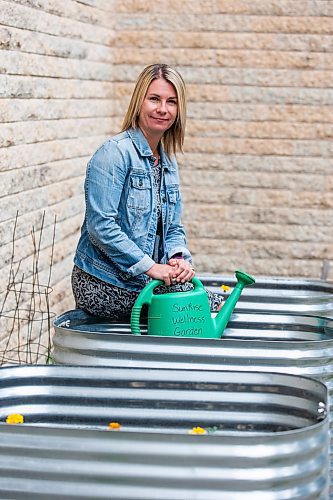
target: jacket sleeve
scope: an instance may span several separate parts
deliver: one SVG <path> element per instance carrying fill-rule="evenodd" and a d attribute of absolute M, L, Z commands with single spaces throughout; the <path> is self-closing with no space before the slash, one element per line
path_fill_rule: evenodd
<path fill-rule="evenodd" d="M 85 183 L 86 221 L 87 229 L 90 241 L 116 265 L 123 272 L 130 276 L 135 276 L 145 272 L 152 267 L 154 261 L 137 246 L 122 230 L 117 222 L 119 202 L 127 175 L 128 166 L 123 152 L 121 152 L 115 142 L 109 141 L 98 149 L 88 164 Z"/>

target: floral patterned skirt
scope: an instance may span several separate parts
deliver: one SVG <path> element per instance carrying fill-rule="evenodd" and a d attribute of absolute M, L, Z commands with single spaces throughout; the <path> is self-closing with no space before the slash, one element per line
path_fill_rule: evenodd
<path fill-rule="evenodd" d="M 112 320 L 119 321 L 129 321 L 133 305 L 140 293 L 115 286 L 99 279 L 83 271 L 75 265 L 71 276 L 73 294 L 76 302 L 76 307 L 96 316 L 106 317 Z M 166 293 L 178 291 L 188 291 L 194 286 L 190 283 L 167 286 L 160 286 L 155 289 L 153 293 Z M 219 294 L 206 290 L 210 306 L 211 311 L 216 311 L 219 305 L 223 302 L 224 298 L 222 294 Z"/>

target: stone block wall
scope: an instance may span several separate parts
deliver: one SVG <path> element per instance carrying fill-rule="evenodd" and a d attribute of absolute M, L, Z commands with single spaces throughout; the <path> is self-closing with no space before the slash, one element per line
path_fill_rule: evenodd
<path fill-rule="evenodd" d="M 51 280 L 52 291 L 49 296 L 51 310 L 55 315 L 74 306 L 70 285 L 70 276 L 73 255 L 84 213 L 83 183 L 86 164 L 93 151 L 112 133 L 113 93 L 113 0 L 82 1 L 66 0 L 0 0 L 0 237 L 0 277 L 1 303 L 10 318 L 2 317 L 0 337 L 4 342 L 12 329 L 13 311 L 20 295 L 21 343 L 25 342 L 30 334 L 23 319 L 27 309 L 35 310 L 35 327 L 40 325 L 38 295 L 46 289 L 36 285 L 47 285 L 49 278 L 54 222 L 56 216 L 56 227 Z M 12 269 L 16 273 L 17 292 L 4 293 Z M 14 226 L 17 212 L 14 259 L 12 264 Z M 40 232 L 44 211 L 45 215 L 41 241 Z M 15 334 L 8 347 L 17 342 Z M 32 290 L 36 294 L 31 308 Z M 46 310 L 45 299 L 41 309 Z M 14 329 L 19 325 L 16 317 Z"/>
<path fill-rule="evenodd" d="M 333 3 L 329 1 L 283 0 L 229 0 L 152 2 L 135 0 L 118 4 L 114 59 L 115 91 L 118 101 L 119 122 L 137 73 L 148 63 L 166 62 L 177 67 L 187 82 L 189 98 L 188 121 L 185 156 L 179 156 L 184 200 L 184 221 L 197 268 L 201 271 L 229 274 L 240 267 L 256 275 L 320 278 L 324 260 L 333 260 L 333 172 L 332 167 L 333 71 Z"/>
<path fill-rule="evenodd" d="M 0 260 L 0 291 L 4 292 L 11 269 L 20 268 L 15 280 L 32 281 L 36 267 L 33 256 L 38 248 L 38 278 L 43 285 L 48 283 L 54 222 L 57 217 L 51 283 L 50 308 L 56 314 L 73 307 L 70 286 L 72 260 L 83 216 L 83 181 L 87 160 L 105 138 L 119 129 L 137 75 L 148 63 L 165 62 L 175 66 L 183 75 L 188 86 L 189 104 L 185 154 L 179 156 L 184 204 L 184 220 L 197 271 L 230 274 L 239 267 L 255 275 L 320 278 L 323 260 L 332 261 L 333 187 L 332 159 L 333 109 L 333 2 L 326 0 L 177 0 L 148 2 L 144 0 L 0 0 Z M 17 212 L 14 264 L 12 264 L 14 226 Z M 15 298 L 12 293 L 7 299 L 6 308 L 15 306 Z M 1 327 L 0 339 L 6 338 L 9 325 Z M 45 211 L 43 238 L 39 244 L 40 229 Z"/>

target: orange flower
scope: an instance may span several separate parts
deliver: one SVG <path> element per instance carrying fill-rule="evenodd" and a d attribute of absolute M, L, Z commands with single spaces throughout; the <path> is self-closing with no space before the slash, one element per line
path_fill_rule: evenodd
<path fill-rule="evenodd" d="M 23 415 L 19 414 L 11 414 L 7 416 L 6 421 L 7 424 L 20 424 L 24 423 L 24 419 Z"/>
<path fill-rule="evenodd" d="M 230 287 L 226 285 L 222 284 L 220 288 L 225 292 L 229 291 L 230 289 Z"/>
<path fill-rule="evenodd" d="M 204 428 L 197 426 L 198 427 L 193 427 L 191 431 L 188 432 L 191 434 L 206 434 L 207 432 Z"/>
<path fill-rule="evenodd" d="M 110 422 L 108 425 L 108 429 L 111 430 L 120 430 L 121 426 L 118 422 Z"/>

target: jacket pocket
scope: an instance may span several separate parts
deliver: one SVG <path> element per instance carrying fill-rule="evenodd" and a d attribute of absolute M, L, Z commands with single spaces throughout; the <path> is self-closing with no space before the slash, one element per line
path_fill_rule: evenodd
<path fill-rule="evenodd" d="M 169 188 L 167 192 L 168 208 L 168 222 L 171 224 L 175 214 L 176 205 L 179 198 L 179 189 L 175 187 L 176 188 Z"/>
<path fill-rule="evenodd" d="M 167 192 L 168 200 L 169 204 L 176 204 L 178 199 L 179 193 L 178 189 L 174 189 L 176 190 L 171 190 Z"/>
<path fill-rule="evenodd" d="M 145 210 L 149 207 L 150 195 L 150 191 L 151 185 L 150 178 L 143 174 L 131 174 L 129 180 L 129 188 L 127 202 L 127 206 L 132 209 L 139 210 Z"/>

